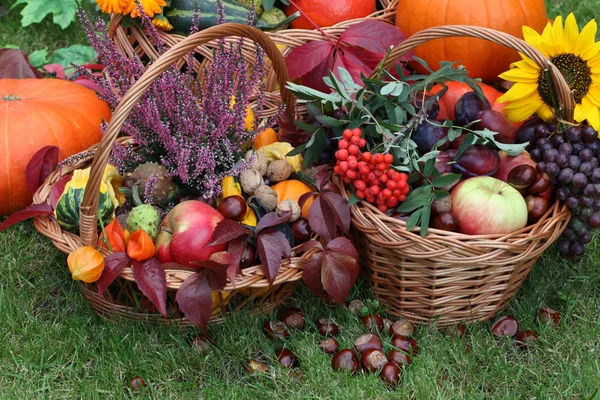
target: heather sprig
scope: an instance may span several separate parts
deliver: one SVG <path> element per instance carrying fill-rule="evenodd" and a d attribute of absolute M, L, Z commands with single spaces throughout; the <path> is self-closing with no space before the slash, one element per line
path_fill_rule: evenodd
<path fill-rule="evenodd" d="M 248 63 L 242 52 L 244 39 L 228 40 L 218 40 L 212 63 L 203 71 L 203 79 L 198 79 L 193 73 L 190 65 L 182 71 L 174 65 L 157 78 L 133 109 L 122 129 L 123 133 L 132 137 L 136 146 L 114 145 L 110 161 L 123 172 L 130 171 L 139 163 L 150 161 L 161 163 L 186 191 L 199 194 L 206 198 L 214 197 L 221 192 L 220 182 L 224 176 L 239 174 L 244 167 L 243 156 L 246 147 L 255 137 L 258 124 L 255 119 L 252 130 L 247 127 L 245 121 L 248 106 L 253 98 L 258 100 L 254 106 L 255 115 L 260 114 L 263 105 L 262 96 L 265 78 L 264 53 L 258 46 L 255 59 Z M 99 95 L 114 110 L 135 81 L 139 79 L 145 70 L 143 62 L 135 56 L 129 58 L 122 55 L 108 35 L 106 26 L 100 18 L 93 24 L 84 13 L 79 13 L 86 35 L 98 54 L 99 60 L 105 67 L 103 77 L 91 77 L 101 88 Z M 147 16 L 142 16 L 142 26 L 161 53 L 166 47 Z M 250 20 L 256 17 L 249 15 Z"/>

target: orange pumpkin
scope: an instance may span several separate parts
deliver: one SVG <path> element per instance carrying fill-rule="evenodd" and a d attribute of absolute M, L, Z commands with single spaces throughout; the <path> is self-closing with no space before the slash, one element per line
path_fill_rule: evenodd
<path fill-rule="evenodd" d="M 277 193 L 278 197 L 278 203 L 285 200 L 290 199 L 298 202 L 301 196 L 306 193 L 315 191 L 308 185 L 301 181 L 297 180 L 285 180 L 274 185 L 270 188 Z M 302 217 L 308 217 L 308 212 L 313 202 L 312 196 L 308 201 L 307 200 L 302 208 Z"/>
<path fill-rule="evenodd" d="M 267 128 L 260 131 L 257 135 L 254 140 L 254 148 L 257 149 L 274 143 L 279 141 L 277 134 L 275 130 L 271 128 Z"/>
<path fill-rule="evenodd" d="M 107 104 L 98 99 L 94 91 L 72 82 L 53 79 L 0 79 L 0 86 L 0 164 L 0 216 L 6 215 L 23 208 L 31 203 L 32 195 L 29 191 L 25 177 L 25 169 L 32 156 L 41 148 L 47 145 L 57 145 L 60 149 L 60 156 L 64 158 L 85 150 L 99 141 L 102 135 L 100 123 L 110 120 L 111 112 Z"/>
<path fill-rule="evenodd" d="M 527 25 L 541 33 L 547 22 L 546 10 L 544 0 L 425 0 L 399 0 L 396 19 L 396 24 L 404 34 L 410 36 L 426 28 L 443 25 L 472 25 L 486 27 L 505 32 L 522 39 L 522 26 Z M 431 41 L 415 49 L 415 54 L 426 61 L 433 70 L 438 69 L 440 61 L 458 61 L 467 68 L 470 76 L 481 78 L 485 81 L 496 81 L 499 74 L 509 69 L 511 63 L 521 59 L 516 51 L 481 39 L 467 38 L 451 38 Z"/>
<path fill-rule="evenodd" d="M 100 278 L 105 266 L 105 261 L 100 252 L 93 247 L 89 246 L 83 246 L 70 253 L 67 260 L 69 269 L 71 270 L 73 280 L 80 280 L 87 283 L 95 282 Z"/>

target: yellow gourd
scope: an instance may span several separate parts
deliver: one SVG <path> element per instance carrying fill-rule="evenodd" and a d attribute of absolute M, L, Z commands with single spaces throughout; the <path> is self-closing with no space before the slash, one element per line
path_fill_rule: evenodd
<path fill-rule="evenodd" d="M 236 181 L 234 177 L 231 176 L 227 176 L 222 179 L 222 192 L 219 200 L 232 196 L 242 196 L 242 192 L 240 184 Z"/>
<path fill-rule="evenodd" d="M 80 280 L 87 283 L 96 282 L 100 277 L 104 269 L 105 263 L 104 258 L 100 252 L 93 247 L 89 246 L 83 246 L 70 253 L 67 260 L 68 264 L 73 280 Z"/>
<path fill-rule="evenodd" d="M 268 163 L 277 160 L 286 160 L 294 168 L 294 172 L 298 172 L 302 170 L 302 164 L 303 160 L 301 155 L 297 155 L 289 157 L 285 156 L 295 148 L 289 143 L 285 142 L 276 142 L 269 145 L 264 146 L 257 150 L 258 151 L 263 153 L 267 159 Z"/>

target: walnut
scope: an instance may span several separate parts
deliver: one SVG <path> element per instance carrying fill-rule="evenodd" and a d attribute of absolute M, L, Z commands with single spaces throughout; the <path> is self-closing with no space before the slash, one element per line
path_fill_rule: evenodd
<path fill-rule="evenodd" d="M 256 189 L 263 185 L 263 179 L 261 174 L 259 171 L 252 169 L 247 169 L 242 171 L 240 175 L 240 182 L 243 192 L 251 195 L 255 193 Z"/>
<path fill-rule="evenodd" d="M 277 207 L 278 197 L 277 193 L 268 186 L 262 184 L 255 192 L 253 197 L 259 200 L 265 209 L 269 212 L 273 211 Z"/>
<path fill-rule="evenodd" d="M 245 156 L 245 160 L 248 164 L 248 169 L 253 169 L 259 172 L 261 176 L 264 176 L 267 170 L 268 162 L 266 157 L 263 152 L 259 152 L 252 150 L 246 152 Z"/>
<path fill-rule="evenodd" d="M 276 212 L 280 215 L 287 211 L 291 211 L 291 216 L 289 222 L 296 221 L 301 215 L 302 211 L 299 205 L 296 201 L 291 199 L 287 199 L 279 203 L 276 208 Z"/>
<path fill-rule="evenodd" d="M 266 176 L 271 182 L 278 182 L 283 181 L 289 178 L 293 171 L 293 167 L 285 160 L 275 160 L 269 164 L 267 169 Z"/>

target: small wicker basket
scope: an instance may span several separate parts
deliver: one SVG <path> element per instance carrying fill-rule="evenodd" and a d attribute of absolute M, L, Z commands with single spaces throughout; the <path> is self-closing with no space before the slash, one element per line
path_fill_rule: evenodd
<path fill-rule="evenodd" d="M 536 260 L 561 234 L 570 220 L 570 213 L 565 206 L 557 202 L 539 222 L 507 235 L 495 235 L 475 236 L 431 229 L 425 238 L 420 237 L 418 229 L 408 232 L 405 222 L 388 216 L 365 201 L 352 206 L 353 236 L 361 257 L 361 265 L 367 269 L 375 295 L 380 301 L 389 307 L 392 314 L 419 323 L 427 323 L 436 320 L 442 325 L 463 321 L 476 321 L 487 320 L 506 307 L 526 278 Z M 484 39 L 513 48 L 530 57 L 543 69 L 548 69 L 552 77 L 564 119 L 572 121 L 574 101 L 568 86 L 558 71 L 542 54 L 522 40 L 507 34 L 489 29 L 467 26 L 444 26 L 427 29 L 412 36 L 391 52 L 388 63 L 384 68 L 388 68 L 401 56 L 421 44 L 434 39 L 455 36 L 464 36 Z M 347 198 L 351 197 L 339 180 L 338 185 Z"/>
<path fill-rule="evenodd" d="M 295 98 L 285 87 L 288 77 L 284 59 L 276 46 L 265 33 L 245 25 L 233 24 L 222 24 L 187 37 L 175 45 L 152 64 L 126 94 L 114 112 L 110 123 L 100 143 L 78 157 L 73 157 L 76 161 L 52 173 L 34 196 L 34 203 L 50 203 L 50 193 L 56 182 L 76 169 L 91 167 L 90 176 L 80 210 L 80 236 L 64 231 L 54 218 L 36 217 L 33 223 L 38 231 L 52 240 L 56 247 L 68 254 L 81 246 L 88 245 L 96 246 L 98 239 L 96 210 L 98 206 L 100 182 L 114 142 L 118 140 L 123 143 L 130 139 L 117 137 L 130 112 L 155 79 L 170 66 L 182 59 L 191 51 L 208 42 L 227 36 L 245 37 L 259 44 L 265 51 L 279 79 L 281 90 L 280 95 L 287 107 L 286 111 L 294 116 L 296 103 Z M 283 261 L 278 275 L 271 286 L 265 277 L 262 266 L 254 266 L 243 270 L 243 276 L 238 276 L 235 282 L 229 282 L 222 291 L 213 293 L 213 320 L 218 320 L 226 311 L 237 311 L 247 306 L 257 311 L 269 311 L 275 308 L 291 295 L 302 278 L 302 271 L 311 251 L 298 257 Z M 83 284 L 83 293 L 97 313 L 108 318 L 153 320 L 168 323 L 175 319 L 189 325 L 188 320 L 182 319 L 174 301 L 176 291 L 194 271 L 174 269 L 166 269 L 168 291 L 167 302 L 171 319 L 165 320 L 143 296 L 135 284 L 132 268 L 127 267 L 100 299 L 95 284 Z M 108 250 L 102 249 L 105 254 L 109 254 Z"/>

